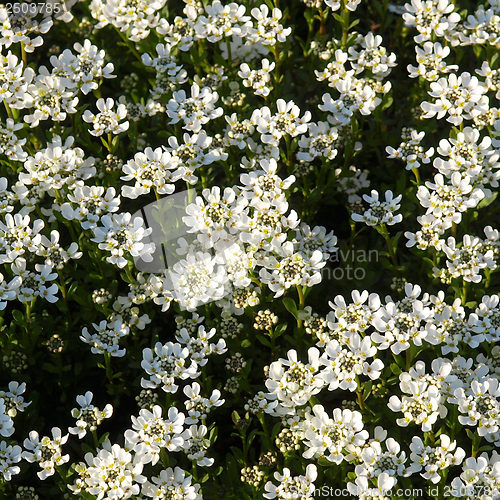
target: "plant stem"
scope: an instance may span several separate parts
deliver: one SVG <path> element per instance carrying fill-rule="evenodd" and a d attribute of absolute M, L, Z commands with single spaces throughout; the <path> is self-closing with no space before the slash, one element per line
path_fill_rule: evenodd
<path fill-rule="evenodd" d="M 419 169 L 415 167 L 413 168 L 412 169 L 413 173 L 414 173 L 417 184 L 419 186 L 421 185 L 421 181 L 419 171 Z"/>
<path fill-rule="evenodd" d="M 356 376 L 356 381 L 357 385 L 356 392 L 359 406 L 362 411 L 365 409 L 364 401 L 363 397 L 363 393 L 360 381 L 359 380 L 358 376 Z"/>
<path fill-rule="evenodd" d="M 105 363 L 106 375 L 110 384 L 113 384 L 113 375 L 112 371 L 111 362 L 110 363 L 111 356 L 109 352 L 104 352 L 104 359 Z"/>
<path fill-rule="evenodd" d="M 342 27 L 342 31 L 341 48 L 344 49 L 347 41 L 349 26 L 350 13 L 348 9 L 346 7 L 344 1 L 344 8 L 342 16 L 343 20 Z"/>
<path fill-rule="evenodd" d="M 476 457 L 478 453 L 479 449 L 480 442 L 481 440 L 481 436 L 480 436 L 476 433 L 474 433 L 474 435 L 472 445 L 472 451 L 471 455 L 472 457 Z"/>
<path fill-rule="evenodd" d="M 462 303 L 464 306 L 467 300 L 468 284 L 468 282 L 463 279 L 463 280 L 462 288 L 461 301 L 462 299 Z"/>
<path fill-rule="evenodd" d="M 397 257 L 396 253 L 395 248 L 393 248 L 392 242 L 385 224 L 381 224 L 379 227 L 380 229 L 379 231 L 385 239 L 389 254 L 392 262 L 394 266 L 398 266 Z"/>
<path fill-rule="evenodd" d="M 297 289 L 299 301 L 299 305 L 298 310 L 300 311 L 304 309 L 305 301 L 303 290 L 301 285 L 297 285 L 296 287 Z M 303 324 L 302 319 L 301 320 L 299 316 L 297 319 L 297 326 L 300 330 L 301 329 Z"/>
<path fill-rule="evenodd" d="M 126 36 L 121 30 L 115 27 L 115 29 L 124 42 L 132 52 L 137 59 L 143 64 L 142 58 L 133 44 Z"/>

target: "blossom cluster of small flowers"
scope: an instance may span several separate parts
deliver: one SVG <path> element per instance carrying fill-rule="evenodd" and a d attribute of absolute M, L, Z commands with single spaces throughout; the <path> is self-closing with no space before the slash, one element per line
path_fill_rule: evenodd
<path fill-rule="evenodd" d="M 498 191 L 500 184 L 500 0 L 409 0 L 399 5 L 371 0 L 182 0 L 71 0 L 64 2 L 0 4 L 0 350 L 0 498 L 171 499 L 310 499 L 325 495 L 324 486 L 362 500 L 450 496 L 482 500 L 500 500 L 500 332 L 500 242 Z"/>

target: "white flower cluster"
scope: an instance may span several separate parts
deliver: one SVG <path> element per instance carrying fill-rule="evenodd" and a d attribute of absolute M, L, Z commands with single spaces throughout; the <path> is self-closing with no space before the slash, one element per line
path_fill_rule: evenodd
<path fill-rule="evenodd" d="M 26 388 L 26 384 L 15 381 L 11 381 L 8 385 L 8 391 L 0 390 L 0 437 L 7 438 L 11 438 L 15 431 L 14 420 L 18 412 L 24 412 L 31 402 L 25 403 L 23 395 Z M 19 474 L 21 470 L 18 464 L 24 458 L 22 454 L 22 448 L 15 441 L 0 439 L 0 473 L 4 481 L 10 481 L 13 475 Z"/>
<path fill-rule="evenodd" d="M 218 187 L 204 190 L 194 203 L 188 205 L 183 220 L 188 229 L 197 238 L 190 244 L 183 238 L 179 239 L 178 253 L 182 256 L 167 272 L 168 280 L 163 278 L 162 287 L 171 286 L 170 291 L 177 302 L 188 310 L 192 310 L 203 303 L 225 299 L 227 308 L 236 309 L 228 297 L 241 288 L 247 288 L 251 284 L 250 273 L 258 271 L 259 278 L 278 298 L 291 286 L 311 286 L 321 281 L 320 269 L 325 265 L 325 259 L 336 250 L 336 237 L 319 226 L 312 229 L 301 223 L 294 210 L 287 215 L 288 207 L 284 192 L 295 181 L 292 175 L 283 181 L 277 174 L 277 162 L 273 159 L 260 161 L 261 169 L 240 176 L 241 185 L 221 191 Z"/>
<path fill-rule="evenodd" d="M 393 225 L 402 221 L 402 214 L 394 214 L 400 207 L 401 195 L 394 197 L 393 193 L 388 189 L 385 193 L 385 200 L 381 201 L 379 198 L 379 194 L 376 190 L 372 190 L 370 195 L 363 195 L 364 201 L 368 203 L 369 207 L 362 215 L 355 213 L 352 214 L 352 219 L 357 222 L 363 222 L 369 226 Z"/>
<path fill-rule="evenodd" d="M 389 91 L 391 87 L 390 82 L 382 83 L 383 78 L 387 77 L 395 65 L 396 56 L 392 53 L 388 54 L 386 49 L 381 45 L 383 37 L 370 33 L 365 36 L 359 35 L 354 45 L 350 47 L 347 53 L 340 49 L 335 50 L 334 61 L 329 62 L 323 71 L 315 71 L 318 81 L 328 81 L 329 86 L 335 88 L 339 95 L 335 100 L 331 94 L 325 93 L 322 97 L 323 104 L 318 105 L 319 109 L 327 113 L 328 122 L 337 127 L 343 127 L 349 124 L 357 111 L 363 115 L 369 115 L 382 101 L 381 97 Z M 351 69 L 344 67 L 349 62 Z M 358 77 L 362 72 L 364 76 Z"/>
<path fill-rule="evenodd" d="M 346 461 L 356 464 L 356 481 L 349 487 L 354 491 L 365 491 L 371 480 L 379 478 L 381 491 L 389 491 L 397 482 L 397 478 L 419 473 L 433 484 L 441 481 L 441 469 L 461 464 L 466 454 L 449 436 L 440 435 L 441 444 L 425 445 L 420 437 L 414 436 L 410 448 L 410 463 L 398 443 L 381 428 L 376 429 L 374 441 L 369 439 L 359 412 L 346 409 L 335 409 L 331 419 L 322 405 L 310 403 L 319 399 L 322 389 L 360 392 L 359 376 L 364 375 L 375 381 L 380 377 L 385 364 L 378 357 L 389 346 L 395 357 L 412 345 L 422 346 L 424 340 L 434 345 L 441 345 L 443 353 L 458 352 L 461 345 L 476 347 L 497 337 L 498 296 L 484 296 L 481 305 L 467 317 L 459 298 L 451 305 L 445 304 L 443 291 L 436 296 L 422 295 L 420 287 L 406 284 L 404 299 L 395 302 L 388 296 L 384 305 L 376 294 L 353 291 L 351 304 L 340 295 L 330 304 L 333 310 L 322 323 L 309 307 L 305 317 L 311 334 L 317 338 L 317 346 L 309 349 L 307 363 L 301 362 L 294 350 L 288 351 L 288 359 L 280 359 L 270 365 L 266 382 L 267 392 L 257 395 L 258 411 L 285 418 L 283 425 L 304 448 L 303 456 L 308 459 L 320 457 L 336 463 Z M 446 418 L 454 406 L 460 424 L 477 427 L 478 436 L 498 445 L 500 436 L 500 422 L 498 372 L 494 359 L 480 354 L 475 361 L 459 356 L 453 360 L 440 358 L 433 360 L 429 374 L 424 361 L 418 361 L 405 372 L 398 369 L 402 396 L 390 395 L 388 408 L 403 416 L 396 419 L 398 426 L 405 427 L 416 424 L 425 432 L 431 432 L 440 420 Z M 380 445 L 384 440 L 387 452 Z"/>
<path fill-rule="evenodd" d="M 41 481 L 56 475 L 75 497 L 103 499 L 142 498 L 201 500 L 203 487 L 211 499 L 216 483 L 224 486 L 220 498 L 314 498 L 319 493 L 314 481 L 340 478 L 350 494 L 363 500 L 388 499 L 390 489 L 411 483 L 449 486 L 456 497 L 500 499 L 500 411 L 500 298 L 496 291 L 500 244 L 496 206 L 500 175 L 500 110 L 494 106 L 500 95 L 500 70 L 496 50 L 500 45 L 500 0 L 469 3 L 467 14 L 452 0 L 412 0 L 402 6 L 366 1 L 360 19 L 350 19 L 362 0 L 305 0 L 301 2 L 265 2 L 133 0 L 92 0 L 74 4 L 93 18 L 74 19 L 64 4 L 63 12 L 16 11 L 0 5 L 0 172 L 0 291 L 2 367 L 33 381 L 34 370 L 59 376 L 63 402 L 77 400 L 70 426 L 20 433 L 17 415 L 32 403 L 24 401 L 25 383 L 11 381 L 0 393 L 0 496 L 20 498 L 23 492 L 8 481 L 21 472 L 21 461 L 32 463 Z M 337 284 L 326 278 L 338 249 L 333 227 L 349 231 L 338 252 L 353 258 L 361 231 L 357 222 L 376 229 L 388 246 L 390 260 L 368 270 L 367 282 L 352 292 L 347 279 Z M 67 369 L 56 356 L 65 349 L 62 330 L 76 327 L 105 372 L 101 394 L 79 388 L 68 397 Z M 142 390 L 136 398 L 139 406 L 124 432 L 97 434 L 120 424 L 129 383 L 133 377 Z M 160 212 L 157 220 L 148 220 L 146 206 L 176 201 L 184 182 L 198 191 L 188 190 L 178 220 Z M 410 42 L 412 63 L 396 72 L 396 46 Z M 392 274 L 394 296 L 361 290 Z M 73 19 L 66 32 L 80 41 L 63 48 L 63 36 L 46 36 L 51 29 Z M 403 160 L 405 167 L 394 175 L 383 156 L 384 147 L 388 158 Z M 240 465 L 245 492 L 227 480 Z M 328 313 L 315 303 L 322 294 L 333 296 Z M 406 72 L 413 86 L 390 93 Z M 232 419 L 237 433 L 221 427 L 216 415 Z M 405 230 L 391 237 L 387 227 L 404 222 Z M 414 276 L 430 277 L 425 287 L 407 282 Z M 40 495 L 68 495 L 48 484 Z M 116 44 L 105 51 L 93 43 L 110 38 Z M 398 240 L 403 233 L 409 250 L 398 252 Z M 84 346 L 76 344 L 66 351 L 68 360 Z M 228 462 L 215 463 L 220 452 L 229 454 Z M 113 403 L 96 406 L 106 392 Z M 38 344 L 49 347 L 49 354 L 35 352 Z M 29 408 L 46 415 L 37 400 Z M 223 430 L 221 449 L 211 448 Z M 259 466 L 248 466 L 260 449 Z M 255 367 L 264 367 L 264 385 Z M 47 40 L 45 54 L 34 52 Z M 395 38 L 379 35 L 394 28 Z M 368 32 L 352 31 L 359 22 Z M 87 353 L 86 368 L 96 360 Z M 398 119 L 398 134 L 389 129 Z M 221 413 L 227 399 L 233 407 Z M 241 438 L 241 452 L 232 440 Z"/>
<path fill-rule="evenodd" d="M 77 435 L 80 440 L 86 435 L 88 430 L 94 432 L 101 423 L 104 420 L 111 417 L 113 412 L 113 408 L 111 404 L 107 404 L 102 410 L 92 404 L 93 394 L 91 391 L 87 391 L 84 395 L 79 395 L 75 398 L 80 408 L 74 408 L 71 413 L 76 420 L 76 427 L 68 428 L 69 434 Z"/>

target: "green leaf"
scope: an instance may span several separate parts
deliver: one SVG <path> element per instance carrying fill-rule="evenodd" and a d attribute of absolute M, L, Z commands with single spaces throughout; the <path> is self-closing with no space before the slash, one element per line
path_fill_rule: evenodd
<path fill-rule="evenodd" d="M 109 432 L 107 432 L 103 434 L 100 438 L 98 442 L 99 444 L 100 445 L 107 440 L 108 440 L 109 436 Z"/>
<path fill-rule="evenodd" d="M 273 337 L 276 338 L 282 335 L 286 332 L 288 325 L 287 323 L 284 323 L 279 325 L 274 329 L 273 333 Z"/>
<path fill-rule="evenodd" d="M 271 434 L 271 439 L 274 440 L 281 430 L 281 423 L 279 422 L 277 422 L 273 427 Z"/>
<path fill-rule="evenodd" d="M 495 192 L 491 197 L 482 199 L 478 205 L 477 204 L 477 209 L 485 208 L 486 207 L 493 203 L 496 199 L 498 195 L 498 192 Z"/>
<path fill-rule="evenodd" d="M 356 19 L 352 22 L 350 24 L 348 28 L 350 30 L 358 24 L 359 24 L 360 20 L 359 18 L 357 19 Z"/>
<path fill-rule="evenodd" d="M 297 319 L 298 319 L 298 308 L 296 302 L 290 297 L 283 297 L 282 302 L 286 309 Z"/>
<path fill-rule="evenodd" d="M 327 459 L 323 457 L 319 457 L 317 460 L 318 465 L 324 466 L 327 467 L 332 467 L 333 463 Z"/>
<path fill-rule="evenodd" d="M 393 103 L 393 97 L 389 95 L 385 99 L 384 97 L 384 101 L 380 109 L 383 111 L 384 110 L 389 108 Z"/>
<path fill-rule="evenodd" d="M 254 430 L 252 430 L 247 439 L 247 446 L 250 446 L 252 442 L 253 442 L 256 436 L 258 435 L 259 431 L 258 432 L 255 428 Z"/>
<path fill-rule="evenodd" d="M 400 367 L 395 363 L 391 363 L 390 366 L 391 372 L 396 375 L 398 375 L 403 372 L 402 371 Z"/>
<path fill-rule="evenodd" d="M 469 439 L 473 440 L 475 435 L 475 433 L 469 429 L 465 429 L 466 433 L 469 438 Z"/>
<path fill-rule="evenodd" d="M 364 384 L 363 385 L 363 399 L 366 400 L 371 392 L 372 386 L 372 381 L 369 381 Z"/>
<path fill-rule="evenodd" d="M 258 341 L 267 347 L 271 348 L 271 343 L 268 338 L 267 339 L 264 335 L 258 334 L 256 337 Z"/>
<path fill-rule="evenodd" d="M 22 326 L 26 325 L 26 323 L 23 312 L 22 312 L 19 310 L 13 310 L 12 313 L 12 315 L 15 321 L 18 325 Z"/>
<path fill-rule="evenodd" d="M 210 431 L 209 438 L 209 439 L 212 444 L 216 441 L 218 433 L 217 427 L 212 427 L 214 428 Z"/>
<path fill-rule="evenodd" d="M 499 53 L 498 51 L 494 53 L 490 60 L 490 67 L 493 68 L 495 67 L 496 62 L 500 56 L 500 51 Z"/>

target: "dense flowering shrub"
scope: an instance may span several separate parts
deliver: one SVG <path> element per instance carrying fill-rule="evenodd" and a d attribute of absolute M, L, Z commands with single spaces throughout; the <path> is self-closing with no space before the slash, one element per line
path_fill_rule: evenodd
<path fill-rule="evenodd" d="M 500 176 L 500 4 L 498 0 L 413 0 L 396 4 L 374 0 L 183 0 L 71 0 L 66 2 L 0 4 L 0 428 L 0 499 L 293 499 L 349 497 L 363 499 L 500 499 L 500 307 L 499 284 L 500 246 L 498 193 Z"/>

